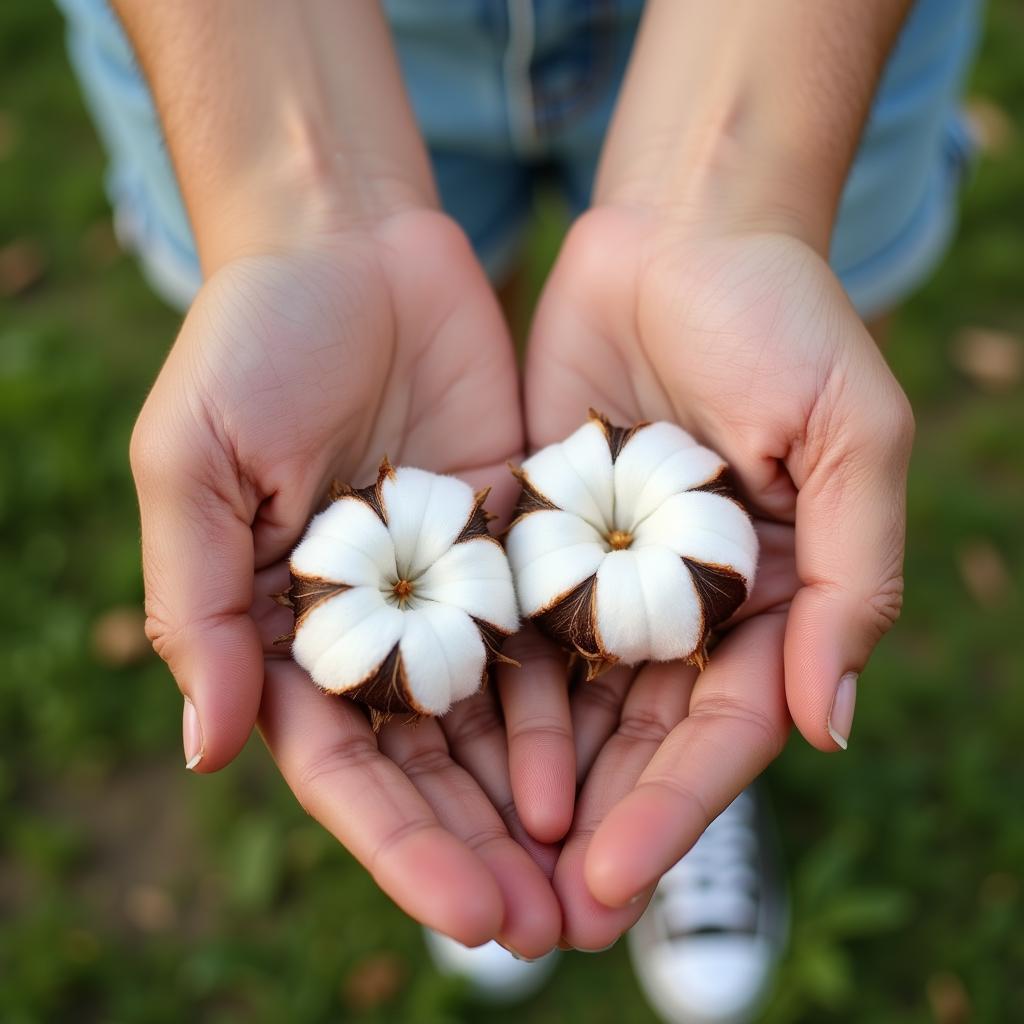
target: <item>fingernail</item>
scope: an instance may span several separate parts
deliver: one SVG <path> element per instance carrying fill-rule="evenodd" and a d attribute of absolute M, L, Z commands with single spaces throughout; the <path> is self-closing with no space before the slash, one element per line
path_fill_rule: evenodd
<path fill-rule="evenodd" d="M 182 727 L 184 753 L 186 770 L 194 770 L 201 761 L 204 754 L 204 744 L 202 730 L 198 714 L 191 700 L 186 696 L 184 700 Z"/>
<path fill-rule="evenodd" d="M 608 951 L 617 943 L 617 938 L 604 947 L 596 949 L 584 949 L 577 947 L 579 952 L 591 954 L 599 954 Z"/>
<path fill-rule="evenodd" d="M 829 734 L 841 749 L 846 750 L 854 716 L 858 677 L 857 673 L 849 672 L 842 676 L 837 687 L 830 712 L 827 725 Z"/>
<path fill-rule="evenodd" d="M 557 948 L 562 951 L 570 951 L 575 950 L 573 946 L 567 942 L 563 941 L 558 941 Z"/>
<path fill-rule="evenodd" d="M 628 900 L 627 906 L 634 906 L 643 902 L 649 902 L 653 896 L 656 886 L 651 886 L 637 893 Z"/>
<path fill-rule="evenodd" d="M 538 958 L 529 958 L 519 954 L 514 949 L 499 942 L 498 944 L 516 960 L 521 962 L 530 963 L 536 962 Z"/>

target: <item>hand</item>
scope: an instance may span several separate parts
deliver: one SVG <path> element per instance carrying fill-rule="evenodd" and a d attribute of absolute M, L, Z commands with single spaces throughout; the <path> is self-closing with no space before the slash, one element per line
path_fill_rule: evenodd
<path fill-rule="evenodd" d="M 361 484 L 373 479 L 380 458 L 460 475 L 474 486 L 495 485 L 490 507 L 509 509 L 515 486 L 504 465 L 521 454 L 522 438 L 514 357 L 493 296 L 460 231 L 436 211 L 406 210 L 369 225 L 320 233 L 307 242 L 228 260 L 204 285 L 139 417 L 130 452 L 140 500 L 149 635 L 186 697 L 186 739 L 193 739 L 199 773 L 217 770 L 237 755 L 257 719 L 278 767 L 302 804 L 366 865 L 382 888 L 412 917 L 472 945 L 496 936 L 526 956 L 540 955 L 557 941 L 561 915 L 547 879 L 494 809 L 512 807 L 504 733 L 487 694 L 462 703 L 443 723 L 387 727 L 375 738 L 363 713 L 348 700 L 323 695 L 272 639 L 290 629 L 288 614 L 267 597 L 287 585 L 286 559 L 334 477 Z M 553 857 L 533 843 L 535 857 Z"/>
<path fill-rule="evenodd" d="M 578 425 L 592 405 L 618 423 L 665 419 L 679 423 L 731 462 L 756 521 L 762 547 L 756 587 L 701 674 L 681 664 L 649 664 L 634 672 L 619 669 L 576 690 L 570 701 L 582 790 L 554 880 L 563 908 L 566 941 L 580 948 L 604 948 L 636 920 L 659 877 L 694 843 L 708 823 L 782 750 L 792 718 L 811 744 L 832 751 L 848 721 L 829 721 L 839 679 L 862 669 L 874 645 L 898 616 L 901 600 L 905 478 L 913 425 L 907 401 L 826 263 L 807 244 L 783 233 L 690 224 L 648 206 L 622 204 L 594 208 L 572 229 L 545 290 L 532 331 L 526 374 L 527 430 L 531 449 L 562 438 Z"/>

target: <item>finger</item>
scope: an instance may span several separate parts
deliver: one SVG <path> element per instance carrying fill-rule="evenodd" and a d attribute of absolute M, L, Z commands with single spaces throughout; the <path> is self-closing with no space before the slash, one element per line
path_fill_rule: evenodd
<path fill-rule="evenodd" d="M 646 892 L 690 848 L 711 821 L 777 756 L 785 742 L 789 726 L 783 686 L 782 645 L 786 615 L 774 612 L 741 624 L 723 641 L 695 685 L 687 717 L 676 726 L 645 767 L 633 791 L 607 814 L 589 845 L 584 871 L 587 886 L 596 900 L 610 907 L 626 907 L 635 895 Z"/>
<path fill-rule="evenodd" d="M 504 913 L 498 940 L 522 957 L 532 959 L 548 953 L 558 940 L 561 926 L 561 912 L 547 879 L 523 848 L 512 839 L 494 807 L 467 771 L 451 760 L 441 728 L 436 721 L 425 721 L 414 725 L 394 724 L 383 727 L 379 739 L 382 753 L 391 758 L 410 780 L 433 810 L 441 824 L 473 850 L 490 870 L 502 895 Z"/>
<path fill-rule="evenodd" d="M 212 772 L 230 761 L 247 741 L 257 717 L 263 678 L 263 660 L 257 628 L 249 614 L 253 596 L 253 544 L 250 524 L 259 500 L 241 487 L 231 459 L 208 429 L 192 429 L 189 410 L 161 410 L 159 398 L 151 398 L 132 435 L 131 462 L 139 497 L 147 616 L 147 634 L 169 666 L 185 698 L 184 736 L 186 761 L 195 771 Z"/>
<path fill-rule="evenodd" d="M 455 705 L 439 722 L 445 735 L 452 758 L 472 776 L 499 814 L 513 839 L 525 849 L 547 878 L 551 877 L 558 854 L 557 847 L 534 840 L 521 821 L 512 792 L 505 728 L 494 693 L 486 690 Z"/>
<path fill-rule="evenodd" d="M 459 469 L 456 474 L 470 485 L 476 493 L 487 488 L 486 511 L 492 517 L 489 526 L 492 535 L 500 536 L 502 530 L 508 525 L 521 488 L 519 481 L 510 473 L 506 461 L 475 469 Z M 514 464 L 519 461 L 520 457 L 513 451 L 508 460 Z"/>
<path fill-rule="evenodd" d="M 605 948 L 635 922 L 643 910 L 643 898 L 624 908 L 610 908 L 596 901 L 585 883 L 584 866 L 591 839 L 609 811 L 630 791 L 666 737 L 686 713 L 696 673 L 694 669 L 678 663 L 651 663 L 639 671 L 624 703 L 616 729 L 598 755 L 580 794 L 575 820 L 556 869 L 555 887 L 563 907 L 563 934 L 570 944 L 581 949 L 593 950 Z"/>
<path fill-rule="evenodd" d="M 729 627 L 770 610 L 780 610 L 789 604 L 800 585 L 796 572 L 794 552 L 795 532 L 793 526 L 755 519 L 759 545 L 758 568 L 753 590 L 747 599 L 725 625 Z"/>
<path fill-rule="evenodd" d="M 901 608 L 907 468 L 914 426 L 908 402 L 869 339 L 870 353 L 833 373 L 809 420 L 804 445 L 786 462 L 798 487 L 796 543 L 797 572 L 803 585 L 793 600 L 785 641 L 786 691 L 793 720 L 810 743 L 823 750 L 845 748 L 852 723 L 857 677 L 879 639 L 894 624 Z"/>
<path fill-rule="evenodd" d="M 498 935 L 504 914 L 503 898 L 491 871 L 467 845 L 442 826 L 432 809 L 396 764 L 381 753 L 364 715 L 351 701 L 321 693 L 293 662 L 269 662 L 259 725 L 279 769 L 303 807 L 326 828 L 367 868 L 378 885 L 412 918 L 467 945 L 478 945 Z"/>
<path fill-rule="evenodd" d="M 570 699 L 571 720 L 576 751 L 576 777 L 578 786 L 582 786 L 599 753 L 619 723 L 626 694 L 636 674 L 633 668 L 619 667 L 606 672 L 594 680 L 580 682 L 573 689 Z"/>
<path fill-rule="evenodd" d="M 562 839 L 571 824 L 575 794 L 575 756 L 569 707 L 566 657 L 532 627 L 526 626 L 506 643 L 503 652 L 520 663 L 520 667 L 500 663 L 496 669 L 496 680 L 505 720 L 511 786 L 519 816 L 528 832 L 539 842 L 552 843 Z"/>
<path fill-rule="evenodd" d="M 287 561 L 280 561 L 255 573 L 253 601 L 250 614 L 256 625 L 265 657 L 290 657 L 290 646 L 282 639 L 292 633 L 294 625 L 294 611 L 280 603 L 275 597 L 287 591 L 291 583 Z"/>

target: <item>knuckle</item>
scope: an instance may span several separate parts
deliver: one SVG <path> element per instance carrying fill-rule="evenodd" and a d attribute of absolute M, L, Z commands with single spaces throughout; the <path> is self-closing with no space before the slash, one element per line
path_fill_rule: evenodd
<path fill-rule="evenodd" d="M 718 720 L 739 724 L 752 734 L 761 760 L 766 763 L 774 759 L 782 752 L 787 736 L 787 729 L 771 715 L 734 697 L 722 693 L 705 696 L 696 707 L 691 708 L 689 718 L 699 720 Z"/>
<path fill-rule="evenodd" d="M 208 634 L 214 632 L 234 618 L 236 614 L 230 610 L 191 619 L 175 616 L 158 595 L 160 590 L 147 581 L 145 632 L 154 650 L 174 671 L 179 660 L 184 657 L 183 652 L 204 640 Z"/>
<path fill-rule="evenodd" d="M 668 774 L 658 774 L 645 779 L 637 785 L 638 790 L 648 787 L 661 789 L 668 792 L 677 799 L 687 805 L 694 811 L 701 822 L 699 833 L 703 833 L 711 823 L 717 815 L 712 812 L 704 798 L 693 788 L 674 775 Z"/>
<path fill-rule="evenodd" d="M 660 744 L 671 730 L 672 725 L 665 722 L 655 709 L 637 709 L 624 713 L 617 730 L 618 734 L 633 741 L 648 742 Z"/>
<path fill-rule="evenodd" d="M 238 472 L 229 440 L 210 412 L 196 399 L 168 411 L 147 402 L 138 416 L 129 441 L 129 463 L 136 486 L 141 492 L 165 487 L 192 493 L 206 488 L 216 489 L 222 480 L 229 479 Z"/>
<path fill-rule="evenodd" d="M 145 604 L 145 633 L 155 652 L 173 669 L 176 652 L 181 646 L 185 628 L 182 624 L 173 624 L 169 611 L 154 593 L 147 593 Z"/>
<path fill-rule="evenodd" d="M 843 464 L 852 454 L 870 455 L 877 458 L 894 458 L 902 462 L 907 460 L 915 431 L 915 421 L 912 407 L 906 394 L 892 373 L 886 369 L 884 378 L 876 378 L 869 394 L 865 396 L 862 378 L 847 367 L 836 365 L 829 374 L 807 416 L 803 429 L 805 447 L 814 462 Z"/>
<path fill-rule="evenodd" d="M 562 719 L 554 715 L 535 714 L 528 717 L 520 718 L 508 724 L 508 736 L 510 740 L 515 740 L 527 735 L 531 737 L 544 736 L 549 736 L 559 740 L 568 738 L 569 734 L 567 725 Z"/>
<path fill-rule="evenodd" d="M 572 840 L 585 848 L 596 834 L 601 823 L 602 819 L 598 818 L 573 822 L 570 835 Z"/>
<path fill-rule="evenodd" d="M 623 693 L 617 688 L 602 679 L 598 679 L 584 684 L 574 694 L 574 701 L 580 704 L 588 705 L 608 715 L 617 717 L 620 712 L 623 700 Z"/>
<path fill-rule="evenodd" d="M 484 696 L 482 699 L 464 702 L 466 706 L 444 723 L 444 730 L 450 743 L 454 746 L 463 746 L 471 744 L 483 737 L 501 728 L 501 721 L 493 702 Z"/>
<path fill-rule="evenodd" d="M 353 736 L 322 748 L 307 757 L 296 772 L 292 788 L 300 805 L 307 814 L 313 816 L 325 783 L 343 773 L 355 769 L 365 769 L 378 755 L 376 743 L 369 737 Z"/>
<path fill-rule="evenodd" d="M 379 840 L 367 866 L 373 876 L 377 877 L 382 862 L 389 855 L 399 848 L 410 837 L 430 829 L 435 829 L 439 827 L 437 822 L 427 817 L 416 817 L 401 822 L 386 832 Z"/>
<path fill-rule="evenodd" d="M 904 580 L 901 573 L 889 577 L 877 591 L 866 602 L 870 623 L 876 637 L 880 637 L 890 630 L 897 621 L 901 613 L 904 593 Z"/>
<path fill-rule="evenodd" d="M 454 767 L 454 763 L 448 753 L 440 747 L 431 746 L 413 752 L 397 762 L 402 771 L 411 779 L 424 775 L 439 774 L 448 771 Z"/>
<path fill-rule="evenodd" d="M 462 839 L 468 847 L 475 852 L 479 851 L 488 845 L 497 841 L 503 841 L 509 837 L 508 831 L 500 821 L 496 821 L 492 824 L 482 826 L 465 835 Z"/>

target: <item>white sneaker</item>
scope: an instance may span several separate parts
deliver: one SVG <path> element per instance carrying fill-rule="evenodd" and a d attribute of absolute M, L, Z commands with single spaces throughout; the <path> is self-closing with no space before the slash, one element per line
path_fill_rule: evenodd
<path fill-rule="evenodd" d="M 464 946 L 455 940 L 429 929 L 424 929 L 424 936 L 428 951 L 437 969 L 443 974 L 466 979 L 475 997 L 493 1004 L 508 1004 L 525 1000 L 540 990 L 550 976 L 557 962 L 558 949 L 535 961 L 525 961 L 515 957 L 494 940 L 474 948 Z"/>
<path fill-rule="evenodd" d="M 754 787 L 748 788 L 713 822 L 695 845 L 660 881 L 648 909 L 628 935 L 628 945 L 638 981 L 652 1007 L 668 1024 L 747 1024 L 762 1006 L 788 934 L 788 906 L 767 810 Z"/>

